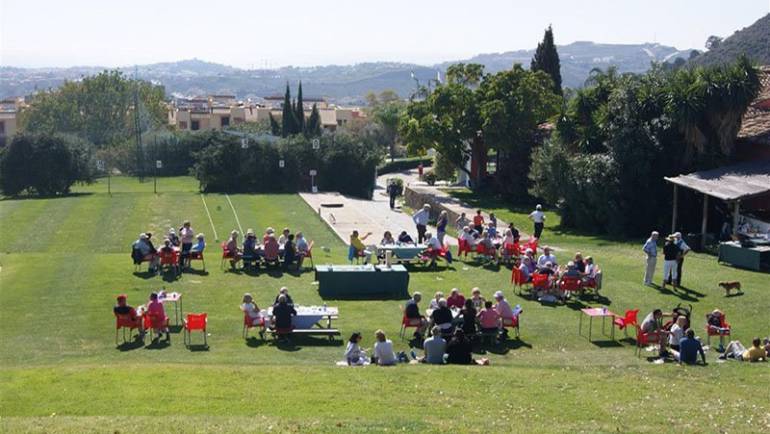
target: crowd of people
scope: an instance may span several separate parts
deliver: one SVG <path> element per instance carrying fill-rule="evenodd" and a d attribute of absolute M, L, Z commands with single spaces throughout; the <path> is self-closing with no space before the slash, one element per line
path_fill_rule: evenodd
<path fill-rule="evenodd" d="M 168 231 L 163 240 L 160 248 L 156 248 L 152 241 L 152 232 L 143 232 L 139 234 L 138 238 L 132 245 L 131 257 L 136 265 L 146 262 L 149 262 L 149 271 L 154 273 L 158 269 L 161 256 L 165 254 L 170 255 L 178 255 L 178 265 L 181 270 L 189 269 L 191 265 L 191 260 L 202 255 L 206 245 L 204 233 L 198 233 L 197 236 L 191 226 L 190 221 L 184 221 L 177 231 L 172 226 Z"/>
<path fill-rule="evenodd" d="M 253 229 L 249 228 L 244 237 L 243 242 L 239 244 L 239 233 L 236 229 L 231 232 L 230 236 L 223 246 L 223 256 L 228 259 L 231 269 L 235 270 L 240 262 L 243 269 L 257 269 L 262 265 L 271 265 L 281 266 L 287 270 L 293 265 L 300 269 L 305 258 L 311 254 L 312 242 L 308 242 L 302 232 L 293 233 L 289 228 L 284 228 L 281 234 L 276 237 L 275 230 L 271 227 L 266 227 L 260 243 Z"/>

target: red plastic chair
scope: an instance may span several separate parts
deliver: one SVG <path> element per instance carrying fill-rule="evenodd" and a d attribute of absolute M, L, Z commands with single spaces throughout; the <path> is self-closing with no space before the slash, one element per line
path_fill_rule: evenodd
<path fill-rule="evenodd" d="M 532 288 L 535 290 L 542 290 L 544 291 L 550 289 L 549 275 L 536 273 L 532 275 Z"/>
<path fill-rule="evenodd" d="M 156 315 L 152 315 L 146 312 L 145 313 L 142 318 L 143 320 L 143 327 L 145 331 L 149 331 L 151 341 L 153 338 L 153 334 L 156 329 L 167 329 L 169 325 L 169 318 L 166 316 L 162 317 L 162 318 Z"/>
<path fill-rule="evenodd" d="M 169 252 L 165 252 L 161 249 L 159 252 L 160 263 L 159 272 L 161 274 L 166 267 L 172 268 L 174 272 L 178 274 L 179 270 L 179 253 L 175 251 Z"/>
<path fill-rule="evenodd" d="M 119 330 L 123 330 L 123 340 L 124 344 L 127 340 L 126 335 L 126 330 L 128 330 L 130 336 L 135 328 L 141 331 L 141 327 L 142 323 L 140 318 L 136 317 L 132 319 L 131 315 L 127 314 L 116 314 L 116 332 L 115 337 L 116 345 L 118 345 Z"/>
<path fill-rule="evenodd" d="M 504 254 L 507 257 L 511 257 L 520 256 L 521 253 L 520 246 L 517 242 L 513 243 L 506 243 L 503 248 Z"/>
<path fill-rule="evenodd" d="M 636 352 L 640 356 L 642 347 L 651 344 L 660 344 L 661 339 L 662 335 L 658 332 L 653 332 L 647 333 L 642 331 L 641 327 L 637 323 L 636 328 Z"/>
<path fill-rule="evenodd" d="M 579 292 L 582 288 L 582 282 L 580 278 L 575 276 L 563 276 L 559 283 L 560 290 L 566 294 L 569 294 L 575 292 Z"/>
<path fill-rule="evenodd" d="M 414 328 L 418 330 L 422 327 L 422 318 L 408 318 L 405 313 L 404 306 L 400 306 L 402 313 L 401 329 L 399 335 L 403 339 L 405 338 L 406 330 L 409 328 Z"/>
<path fill-rule="evenodd" d="M 259 328 L 259 334 L 261 339 L 265 341 L 265 334 L 266 330 L 264 317 L 260 317 L 258 323 L 254 324 L 253 320 L 249 315 L 244 313 L 244 320 L 243 335 L 244 339 L 248 339 L 248 333 L 251 328 Z"/>
<path fill-rule="evenodd" d="M 730 324 L 726 322 L 724 313 L 720 317 L 720 326 L 716 327 L 707 323 L 706 325 L 707 339 L 707 345 L 710 345 L 710 340 L 711 336 L 720 336 L 720 345 L 724 347 L 724 336 L 731 336 L 731 328 Z"/>
<path fill-rule="evenodd" d="M 222 250 L 221 269 L 225 270 L 224 269 L 224 265 L 226 261 L 226 260 L 231 259 L 234 257 L 234 252 L 230 251 L 227 246 L 227 242 L 223 242 L 221 245 Z"/>
<path fill-rule="evenodd" d="M 472 249 L 467 241 L 467 240 L 462 239 L 458 239 L 458 259 L 463 253 L 466 258 L 468 253 L 472 253 Z"/>
<path fill-rule="evenodd" d="M 205 271 L 205 262 L 203 254 L 203 252 L 190 252 L 190 253 L 188 257 L 190 261 L 196 260 L 200 260 L 202 263 L 203 271 Z"/>
<path fill-rule="evenodd" d="M 519 290 L 518 294 L 521 294 L 521 290 L 527 287 L 531 292 L 532 286 L 532 282 L 525 280 L 523 274 L 519 268 L 514 266 L 512 272 L 511 281 L 514 287 L 514 289 L 518 288 Z"/>
<path fill-rule="evenodd" d="M 310 259 L 311 263 L 311 267 L 315 268 L 314 267 L 312 252 L 313 244 L 314 246 L 314 241 L 311 240 L 308 245 L 308 249 L 304 256 L 305 259 Z"/>
<path fill-rule="evenodd" d="M 207 333 L 206 329 L 207 325 L 207 313 L 202 313 L 200 314 L 188 314 L 186 319 L 184 321 L 184 329 L 185 333 L 184 338 L 185 346 L 188 347 L 192 344 L 191 333 L 193 331 L 199 330 L 203 332 L 204 342 L 204 346 L 208 348 L 207 339 Z"/>
<path fill-rule="evenodd" d="M 639 309 L 632 310 L 626 310 L 624 317 L 616 317 L 613 322 L 613 326 L 617 326 L 619 329 L 623 330 L 625 335 L 628 336 L 627 331 L 628 327 L 637 325 L 637 320 Z"/>
<path fill-rule="evenodd" d="M 533 251 L 533 255 L 536 255 L 539 242 L 539 239 L 531 236 L 526 245 L 526 249 L 527 247 Z"/>

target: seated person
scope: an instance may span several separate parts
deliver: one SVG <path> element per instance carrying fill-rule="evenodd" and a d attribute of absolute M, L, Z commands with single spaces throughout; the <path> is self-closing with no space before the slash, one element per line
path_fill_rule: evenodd
<path fill-rule="evenodd" d="M 288 303 L 286 295 L 281 294 L 278 298 L 278 303 L 273 308 L 271 322 L 280 339 L 286 339 L 293 329 L 293 318 L 297 313 L 293 306 Z"/>
<path fill-rule="evenodd" d="M 141 317 L 138 316 L 134 308 L 127 304 L 127 296 L 124 294 L 119 294 L 116 299 L 117 303 L 114 307 L 113 312 L 116 317 L 120 317 L 124 320 L 134 324 L 136 328 L 138 328 L 140 333 L 139 337 L 142 338 L 144 335 L 144 331 L 142 325 Z"/>
<path fill-rule="evenodd" d="M 668 343 L 670 348 L 676 351 L 679 351 L 679 345 L 680 341 L 684 338 L 685 333 L 687 324 L 687 320 L 685 316 L 679 316 L 669 331 L 669 339 Z"/>
<path fill-rule="evenodd" d="M 175 251 L 170 240 L 167 237 L 163 242 L 163 247 L 160 248 L 159 252 L 165 255 L 173 254 Z"/>
<path fill-rule="evenodd" d="M 283 265 L 284 269 L 288 269 L 288 267 L 296 261 L 297 257 L 296 248 L 294 242 L 294 234 L 288 234 L 286 241 L 284 245 L 284 260 Z"/>
<path fill-rule="evenodd" d="M 497 251 L 495 247 L 494 243 L 488 231 L 484 231 L 481 237 L 478 241 L 478 243 L 484 246 L 484 255 L 488 255 L 493 257 L 493 259 L 497 259 Z"/>
<path fill-rule="evenodd" d="M 505 249 L 508 249 L 515 244 L 516 241 L 514 240 L 512 232 L 510 229 L 506 229 L 504 235 L 502 239 L 502 244 L 504 248 Z M 506 255 L 513 252 L 510 252 L 507 250 L 505 252 Z"/>
<path fill-rule="evenodd" d="M 506 299 L 502 291 L 497 291 L 494 295 L 495 301 L 496 299 L 495 310 L 497 311 L 504 323 L 512 320 L 515 316 L 514 312 L 510 305 Z"/>
<path fill-rule="evenodd" d="M 152 329 L 156 332 L 156 341 L 161 337 L 161 333 L 166 333 L 166 342 L 170 341 L 170 333 L 168 327 L 168 321 L 162 302 L 160 301 L 157 293 L 154 292 L 150 294 L 149 302 L 147 305 L 146 315 L 149 316 Z"/>
<path fill-rule="evenodd" d="M 310 253 L 310 246 L 304 237 L 303 232 L 298 232 L 296 235 L 295 240 L 298 268 L 301 268 L 305 257 Z"/>
<path fill-rule="evenodd" d="M 287 304 L 293 306 L 294 304 L 292 299 L 288 292 L 288 288 L 284 286 L 280 288 L 279 292 L 276 296 L 274 301 L 274 305 L 278 304 L 279 303 L 279 299 L 282 295 L 286 298 Z"/>
<path fill-rule="evenodd" d="M 515 227 L 513 223 L 510 223 L 508 229 L 511 230 L 513 236 L 514 242 L 518 242 L 520 239 L 520 234 L 519 230 Z"/>
<path fill-rule="evenodd" d="M 460 293 L 458 288 L 453 288 L 450 293 L 450 295 L 447 299 L 447 304 L 449 308 L 453 308 L 462 309 L 465 305 L 465 297 Z"/>
<path fill-rule="evenodd" d="M 518 259 L 514 262 L 514 266 L 519 269 L 521 275 L 522 283 L 531 282 L 532 280 L 529 264 L 531 264 L 531 259 L 528 257 L 524 257 L 524 262 Z"/>
<path fill-rule="evenodd" d="M 415 245 L 414 241 L 411 237 L 406 231 L 402 231 L 398 238 L 398 243 L 404 245 Z"/>
<path fill-rule="evenodd" d="M 680 364 L 686 364 L 693 365 L 697 363 L 697 356 L 700 354 L 703 364 L 707 364 L 704 352 L 700 341 L 695 338 L 695 332 L 691 329 L 686 330 L 686 337 L 681 340 L 678 360 Z"/>
<path fill-rule="evenodd" d="M 759 337 L 755 337 L 752 341 L 752 348 L 747 349 L 742 345 L 740 341 L 731 341 L 727 346 L 724 353 L 719 357 L 723 359 L 730 358 L 734 358 L 737 360 L 753 362 L 768 361 L 768 354 Z"/>
<path fill-rule="evenodd" d="M 265 260 L 269 262 L 278 262 L 280 254 L 280 246 L 274 235 L 270 235 L 265 238 L 265 241 L 263 247 L 263 252 Z"/>
<path fill-rule="evenodd" d="M 284 228 L 282 232 L 282 233 L 278 239 L 278 245 L 283 246 L 288 239 L 290 232 L 289 228 Z"/>
<path fill-rule="evenodd" d="M 663 329 L 662 318 L 666 316 L 671 316 L 671 313 L 663 313 L 661 309 L 656 309 L 645 317 L 641 323 L 640 327 L 643 333 L 650 334 L 649 341 L 654 343 L 658 343 L 660 347 L 660 354 L 665 355 L 665 343 L 668 332 Z M 681 339 L 680 341 L 680 347 L 681 345 Z"/>
<path fill-rule="evenodd" d="M 432 336 L 423 342 L 423 347 L 425 354 L 424 358 L 420 361 L 431 364 L 444 364 L 444 356 L 446 349 L 447 342 L 441 335 L 441 331 L 439 327 L 435 326 L 432 331 Z"/>
<path fill-rule="evenodd" d="M 350 240 L 350 245 L 348 259 L 352 262 L 355 257 L 361 256 L 365 257 L 364 264 L 368 264 L 371 260 L 372 252 L 366 248 L 366 245 L 362 242 L 365 240 L 371 235 L 371 232 L 367 233 L 359 238 L 359 233 L 356 229 L 351 233 Z"/>
<path fill-rule="evenodd" d="M 481 330 L 481 332 L 486 334 L 491 333 L 498 334 L 500 327 L 500 314 L 493 307 L 493 303 L 490 301 L 485 301 L 483 309 L 479 312 L 477 316 Z"/>
<path fill-rule="evenodd" d="M 474 303 L 472 299 L 466 299 L 461 311 L 462 327 L 463 331 L 465 332 L 466 336 L 475 336 L 477 331 L 477 318 L 478 310 L 474 307 Z"/>
<path fill-rule="evenodd" d="M 149 236 L 145 233 L 141 233 L 136 241 L 132 245 L 132 257 L 135 264 L 139 264 L 143 261 L 147 261 L 150 262 L 150 272 L 154 271 L 157 268 L 158 262 L 157 252 L 149 241 Z"/>
<path fill-rule="evenodd" d="M 558 263 L 556 259 L 555 255 L 552 254 L 552 250 L 549 246 L 545 246 L 543 255 L 540 256 L 537 261 L 537 267 L 544 267 L 547 262 L 551 262 L 554 267 L 558 267 Z"/>
<path fill-rule="evenodd" d="M 724 315 L 719 309 L 715 309 L 706 315 L 707 325 L 709 329 L 719 333 L 723 330 L 722 325 L 724 321 Z"/>
<path fill-rule="evenodd" d="M 274 237 L 275 232 L 273 228 L 271 227 L 267 227 L 264 234 L 263 235 L 263 240 L 262 244 L 264 245 L 267 241 L 268 238 L 272 236 Z"/>
<path fill-rule="evenodd" d="M 430 232 L 426 232 L 425 234 L 426 244 L 427 247 L 436 251 L 441 250 L 443 247 L 440 242 L 439 239 Z"/>
<path fill-rule="evenodd" d="M 584 260 L 581 252 L 576 252 L 574 258 L 572 262 L 573 262 L 575 266 L 581 274 L 585 274 L 586 270 L 586 264 Z"/>
<path fill-rule="evenodd" d="M 597 291 L 601 286 L 601 279 L 602 275 L 600 270 L 598 266 L 594 264 L 594 260 L 590 255 L 585 258 L 585 267 L 583 277 L 583 282 L 589 286 L 597 287 Z"/>
<path fill-rule="evenodd" d="M 489 363 L 488 359 L 474 360 L 472 357 L 472 344 L 461 329 L 457 329 L 446 347 L 447 363 L 454 364 L 471 364 L 488 365 Z"/>
<path fill-rule="evenodd" d="M 439 291 L 438 291 L 434 294 L 434 298 L 430 301 L 428 309 L 433 310 L 435 310 L 439 308 L 439 302 L 444 296 L 443 292 Z"/>
<path fill-rule="evenodd" d="M 375 338 L 376 340 L 373 351 L 373 357 L 378 366 L 390 366 L 396 364 L 397 360 L 393 350 L 393 345 L 391 340 L 387 339 L 385 333 L 381 330 L 377 330 L 375 333 Z"/>
<path fill-rule="evenodd" d="M 393 237 L 390 231 L 385 231 L 383 235 L 383 237 L 380 243 L 380 245 L 395 245 L 396 241 Z"/>
<path fill-rule="evenodd" d="M 494 223 L 490 222 L 489 222 L 487 226 L 486 230 L 490 238 L 494 240 L 497 236 L 497 229 Z"/>
<path fill-rule="evenodd" d="M 472 296 L 470 300 L 473 302 L 473 305 L 476 310 L 479 311 L 484 307 L 484 304 L 485 300 L 481 293 L 480 289 L 478 287 L 474 287 L 472 290 Z"/>
<path fill-rule="evenodd" d="M 249 293 L 245 293 L 242 300 L 242 304 L 240 308 L 244 313 L 251 321 L 252 325 L 256 326 L 263 325 L 264 321 L 260 310 L 256 303 L 253 300 L 253 296 Z"/>
<path fill-rule="evenodd" d="M 348 365 L 355 366 L 359 366 L 367 364 L 366 355 L 366 351 L 359 346 L 362 339 L 362 336 L 360 332 L 353 332 L 348 342 L 344 356 Z"/>
<path fill-rule="evenodd" d="M 562 274 L 562 277 L 578 278 L 582 277 L 581 276 L 580 272 L 576 265 L 572 260 L 567 263 L 567 267 L 566 271 Z"/>
<path fill-rule="evenodd" d="M 242 255 L 241 257 L 244 263 L 244 266 L 249 265 L 256 265 L 258 261 L 257 240 L 253 230 L 248 228 L 245 238 L 243 242 Z"/>
<path fill-rule="evenodd" d="M 536 271 L 537 274 L 543 274 L 547 275 L 551 277 L 555 276 L 556 272 L 554 269 L 553 264 L 550 262 L 546 262 L 542 268 L 538 267 Z"/>
<path fill-rule="evenodd" d="M 467 243 L 470 248 L 474 248 L 477 242 L 477 238 L 474 234 L 469 226 L 465 226 L 460 234 L 459 238 Z"/>
<path fill-rule="evenodd" d="M 194 254 L 198 254 L 202 253 L 205 249 L 206 244 L 205 243 L 205 238 L 203 233 L 199 233 L 196 237 L 196 242 L 192 247 L 190 252 Z"/>
<path fill-rule="evenodd" d="M 404 305 L 404 315 L 411 324 L 420 325 L 415 332 L 415 337 L 420 338 L 425 333 L 425 329 L 427 326 L 427 321 L 421 314 L 419 308 L 419 303 L 421 300 L 421 293 L 415 292 L 410 300 Z"/>
<path fill-rule="evenodd" d="M 179 238 L 176 233 L 175 229 L 170 227 L 166 238 L 170 240 L 173 246 L 178 247 L 180 246 L 181 242 Z"/>
<path fill-rule="evenodd" d="M 230 264 L 232 269 L 235 269 L 236 265 L 241 259 L 241 253 L 238 246 L 238 231 L 233 230 L 225 246 L 227 257 L 231 258 L 230 259 Z"/>
<path fill-rule="evenodd" d="M 432 312 L 431 317 L 431 324 L 439 327 L 443 335 L 445 335 L 452 332 L 453 326 L 453 315 L 451 310 L 447 307 L 447 303 L 446 299 L 441 298 L 438 303 L 439 307 Z"/>

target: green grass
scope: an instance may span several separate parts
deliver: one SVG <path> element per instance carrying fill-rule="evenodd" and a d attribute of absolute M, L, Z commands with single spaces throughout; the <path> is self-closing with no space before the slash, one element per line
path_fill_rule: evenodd
<path fill-rule="evenodd" d="M 67 198 L 0 200 L 0 428 L 3 432 L 268 431 L 336 432 L 423 431 L 501 432 L 505 431 L 604 432 L 761 432 L 770 428 L 770 364 L 716 363 L 712 352 L 708 367 L 684 368 L 672 364 L 655 365 L 635 356 L 631 341 L 594 344 L 577 335 L 579 306 L 599 303 L 591 300 L 551 308 L 512 295 L 508 269 L 482 268 L 470 260 L 447 270 L 411 272 L 410 290 L 430 294 L 458 287 L 467 293 L 476 285 L 487 295 L 499 289 L 523 307 L 522 340 L 486 353 L 492 367 L 417 366 L 346 368 L 333 366 L 342 356 L 343 346 L 322 340 L 301 340 L 291 349 L 240 338 L 242 319 L 238 306 L 243 292 L 251 292 L 260 306 L 269 304 L 280 286 L 288 286 L 294 299 L 301 304 L 322 304 L 311 273 L 250 275 L 221 272 L 218 249 L 195 181 L 188 178 L 159 178 L 159 195 L 152 194 L 152 179 L 142 184 L 128 178 L 112 178 L 113 196 L 106 195 L 106 181 L 75 189 L 78 194 Z M 640 241 L 622 242 L 550 230 L 558 224 L 558 216 L 549 213 L 543 241 L 560 247 L 560 259 L 577 250 L 594 256 L 605 272 L 604 303 L 613 310 L 670 308 L 681 302 L 693 304 L 695 324 L 701 325 L 704 314 L 715 307 L 725 310 L 736 337 L 744 341 L 768 333 L 768 275 L 718 265 L 714 257 L 698 254 L 689 255 L 684 269 L 687 292 L 675 293 L 642 287 Z M 181 334 L 173 334 L 171 347 L 114 348 L 113 296 L 124 291 L 133 305 L 144 302 L 150 291 L 163 287 L 184 292 L 184 311 L 209 313 L 210 351 L 188 351 L 182 344 Z M 164 232 L 187 218 L 208 237 L 207 274 L 186 274 L 177 282 L 133 274 L 129 246 L 140 231 Z M 231 199 L 244 228 L 287 227 L 302 231 L 320 247 L 314 250 L 316 263 L 345 263 L 346 248 L 296 195 L 232 195 Z M 341 308 L 339 327 L 345 335 L 362 330 L 368 348 L 375 330 L 382 327 L 401 351 L 409 348 L 398 337 L 400 300 L 374 301 L 327 301 Z M 219 238 L 238 226 L 225 195 L 207 194 L 205 198 Z M 510 209 L 499 203 L 475 203 L 528 230 L 526 210 Z M 725 299 L 715 282 L 725 279 L 742 281 L 746 295 Z"/>

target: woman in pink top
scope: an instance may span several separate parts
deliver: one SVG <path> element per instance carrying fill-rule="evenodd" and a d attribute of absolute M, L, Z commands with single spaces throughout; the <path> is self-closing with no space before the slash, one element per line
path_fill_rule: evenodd
<path fill-rule="evenodd" d="M 494 309 L 491 301 L 486 301 L 484 304 L 484 309 L 478 313 L 478 318 L 482 333 L 491 333 L 495 332 L 499 330 L 499 326 L 500 316 L 498 312 Z"/>
<path fill-rule="evenodd" d="M 160 338 L 161 333 L 166 333 L 166 341 L 170 341 L 170 335 L 168 327 L 168 320 L 163 305 L 159 300 L 157 293 L 154 292 L 150 294 L 150 300 L 147 306 L 147 310 L 145 314 L 149 316 L 151 329 L 152 328 L 157 334 L 156 340 Z"/>

